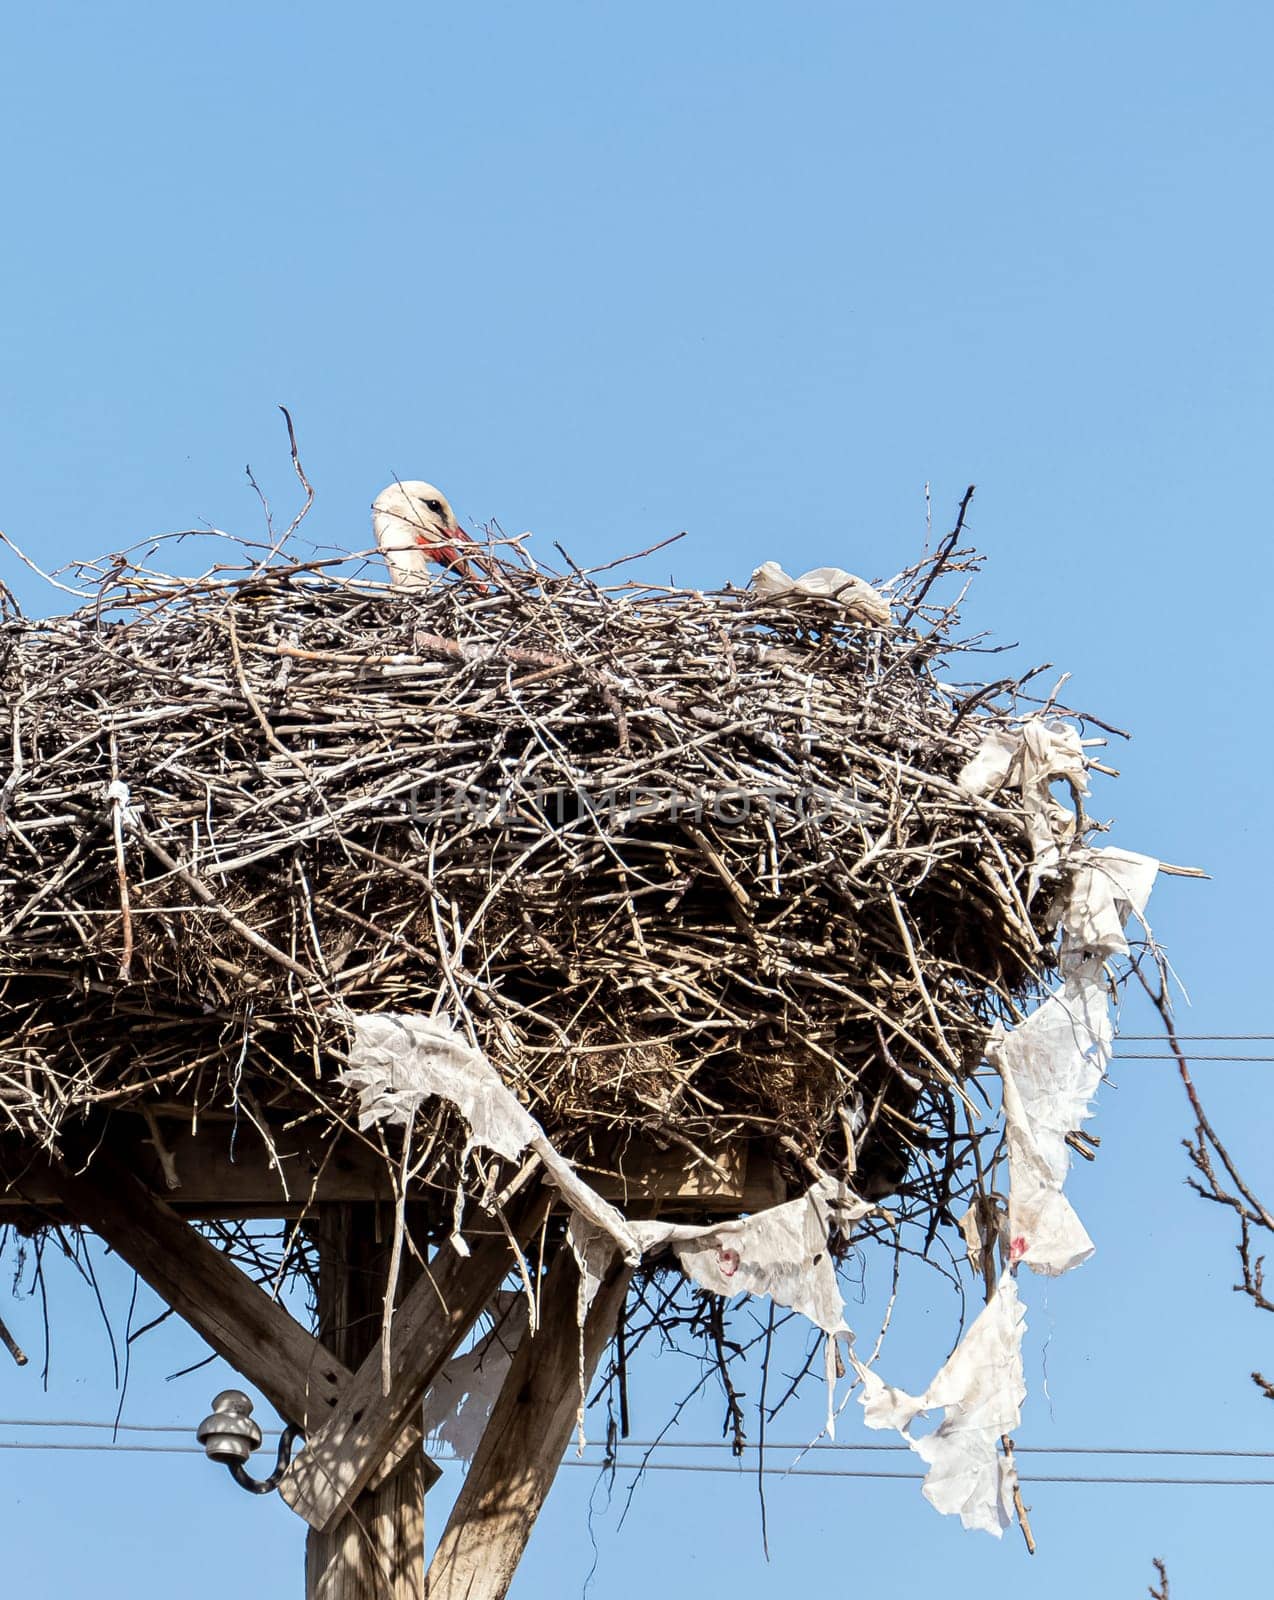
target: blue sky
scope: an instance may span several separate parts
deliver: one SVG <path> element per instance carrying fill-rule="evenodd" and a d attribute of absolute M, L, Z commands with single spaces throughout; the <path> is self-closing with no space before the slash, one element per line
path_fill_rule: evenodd
<path fill-rule="evenodd" d="M 989 562 L 970 619 L 1073 673 L 1073 700 L 1137 733 L 1096 802 L 1122 844 L 1211 869 L 1213 883 L 1161 882 L 1150 915 L 1192 993 L 1191 1032 L 1274 1032 L 1262 946 L 1272 878 L 1266 841 L 1270 446 L 1274 388 L 1271 60 L 1274 14 L 1259 4 L 792 4 L 366 4 L 44 4 L 7 15 L 0 58 L 0 527 L 47 565 L 201 522 L 256 535 L 261 525 L 244 462 L 283 507 L 293 491 L 277 403 L 291 407 L 318 498 L 306 530 L 315 541 L 362 547 L 371 497 L 394 475 L 439 481 L 462 513 L 599 560 L 688 529 L 661 567 L 687 583 L 742 582 L 761 559 L 890 575 L 919 550 L 927 481 L 943 526 L 968 482 L 979 484 L 971 524 Z M 1176 1595 L 1241 1592 L 1268 1570 L 1263 1521 L 1271 1490 L 1040 1486 L 1030 1493 L 1041 1554 L 959 1532 L 905 1484 L 836 1480 L 773 1483 L 769 1566 L 762 1562 L 752 1483 L 670 1473 L 641 1487 L 624 1530 L 598 1512 L 596 1595 L 767 1594 L 777 1586 L 965 1595 L 1028 1581 L 1033 1596 L 1142 1594 L 1155 1552 L 1168 1556 Z M 1070 1279 L 1023 1285 L 1032 1323 L 1023 1442 L 1265 1448 L 1271 1413 L 1245 1375 L 1270 1359 L 1268 1330 L 1235 1294 L 1226 1226 L 1183 1189 L 1185 1102 L 1165 1065 L 1127 1061 L 1100 1103 L 1101 1160 L 1074 1183 L 1099 1255 Z M 195 1457 L 0 1454 L 0 1518 L 12 1591 L 33 1600 L 73 1593 L 221 1595 L 226 1565 L 242 1561 L 260 1591 L 301 1592 L 301 1526 L 280 1504 L 251 1501 Z M 110 1365 L 90 1300 L 61 1282 L 51 1386 L 0 1364 L 0 1412 L 9 1417 L 113 1415 Z M 592 1561 L 586 1471 L 564 1472 L 513 1593 L 526 1599 L 580 1591 Z M 1269 1195 L 1270 1066 L 1199 1066 L 1214 1117 Z M 165 1380 L 193 1346 L 165 1334 L 137 1348 L 125 1419 L 195 1424 L 220 1379 Z M 897 1315 L 889 1375 L 921 1385 L 946 1352 L 953 1308 L 918 1277 Z M 648 1371 L 639 1410 L 648 1434 L 679 1381 L 667 1361 Z M 23 1300 L 2 1312 L 26 1345 L 40 1348 L 39 1305 Z M 0 572 L 33 608 L 49 603 L 7 556 Z M 106 1269 L 106 1293 L 122 1319 L 131 1283 Z M 868 1261 L 864 1329 L 885 1269 Z M 429 1498 L 436 1533 L 447 1490 Z"/>

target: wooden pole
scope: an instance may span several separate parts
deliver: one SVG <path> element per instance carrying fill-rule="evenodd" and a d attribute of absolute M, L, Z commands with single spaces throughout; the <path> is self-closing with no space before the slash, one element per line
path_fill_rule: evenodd
<path fill-rule="evenodd" d="M 540 1295 L 540 1326 L 537 1334 L 523 1336 L 428 1571 L 428 1600 L 503 1600 L 570 1440 L 580 1402 L 581 1362 L 584 1387 L 590 1382 L 623 1309 L 631 1271 L 617 1260 L 595 1297 L 581 1333 L 577 1320 L 578 1272 L 571 1251 L 563 1245 L 554 1261 Z"/>
<path fill-rule="evenodd" d="M 309 1532 L 306 1549 L 306 1600 L 423 1600 L 425 1463 L 422 1451 L 415 1448 L 404 1458 L 396 1472 L 379 1487 L 361 1493 L 352 1511 L 327 1533 Z M 356 1369 L 380 1337 L 392 1225 L 392 1208 L 365 1204 L 335 1204 L 321 1208 L 319 1312 L 320 1339 L 346 1365 Z M 403 1276 L 410 1278 L 409 1263 L 404 1257 Z"/>
<path fill-rule="evenodd" d="M 550 1203 L 548 1193 L 539 1186 L 514 1196 L 501 1222 L 475 1218 L 470 1254 L 462 1256 L 452 1241 L 443 1241 L 426 1270 L 395 1307 L 390 1345 L 388 1393 L 384 1386 L 384 1353 L 378 1342 L 359 1366 L 322 1427 L 308 1435 L 305 1450 L 281 1478 L 279 1495 L 317 1531 L 331 1530 L 365 1487 L 377 1487 L 391 1476 L 412 1429 L 418 1445 L 420 1404 L 430 1384 L 478 1319 L 515 1263 L 510 1239 L 526 1244 L 542 1224 Z"/>

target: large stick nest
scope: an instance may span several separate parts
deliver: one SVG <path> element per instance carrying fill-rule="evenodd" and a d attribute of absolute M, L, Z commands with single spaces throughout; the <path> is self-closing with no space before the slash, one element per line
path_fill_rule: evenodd
<path fill-rule="evenodd" d="M 568 1155 L 630 1133 L 705 1148 L 728 1136 L 761 1141 L 803 1186 L 814 1165 L 878 1196 L 900 1185 L 912 1153 L 932 1146 L 919 1178 L 944 1208 L 958 1167 L 952 1112 L 992 1025 L 1037 992 L 1052 961 L 1043 910 L 1025 905 L 1032 854 L 1015 803 L 971 798 L 955 778 L 988 729 L 1021 713 L 1021 685 L 958 687 L 958 610 L 928 603 L 932 561 L 896 581 L 894 626 L 865 629 L 832 601 L 785 607 L 736 590 L 708 594 L 507 568 L 490 593 L 448 579 L 429 590 L 397 591 L 298 565 L 252 566 L 191 581 L 159 577 L 118 562 L 101 569 L 97 601 L 51 621 L 8 615 L 0 642 L 8 773 L 0 793 L 0 1116 L 22 1142 L 55 1148 L 65 1126 L 100 1110 L 160 1103 L 346 1120 L 348 1098 L 331 1086 L 346 1039 L 345 1011 L 441 1011 L 467 1030 Z M 461 1131 L 442 1119 L 432 1175 L 445 1187 Z"/>

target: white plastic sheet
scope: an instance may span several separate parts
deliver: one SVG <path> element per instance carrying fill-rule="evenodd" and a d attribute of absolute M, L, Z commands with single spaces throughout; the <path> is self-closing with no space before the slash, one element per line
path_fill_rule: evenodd
<path fill-rule="evenodd" d="M 827 1435 L 835 1435 L 835 1340 L 840 1337 L 851 1340 L 843 1300 L 828 1242 L 833 1227 L 847 1235 L 852 1223 L 873 1209 L 872 1204 L 826 1179 L 795 1200 L 729 1222 L 704 1226 L 650 1222 L 633 1224 L 647 1251 L 670 1247 L 684 1272 L 703 1288 L 720 1295 L 750 1294 L 769 1297 L 777 1304 L 801 1313 L 826 1334 Z"/>
<path fill-rule="evenodd" d="M 986 1531 L 998 1538 L 1013 1521 L 1016 1474 L 1010 1461 L 996 1450 L 999 1440 L 1017 1427 L 1025 1394 L 1021 1347 L 1027 1322 L 1014 1280 L 1007 1271 L 999 1280 L 995 1293 L 923 1394 L 915 1396 L 885 1384 L 873 1370 L 857 1367 L 864 1384 L 861 1397 L 866 1424 L 874 1429 L 895 1428 L 929 1465 L 923 1493 L 939 1512 L 959 1514 L 964 1528 Z M 913 1438 L 909 1430 L 918 1415 L 942 1408 L 943 1420 L 933 1432 Z"/>
<path fill-rule="evenodd" d="M 767 561 L 752 572 L 751 587 L 761 597 L 782 601 L 822 599 L 837 601 L 853 619 L 873 626 L 887 626 L 891 620 L 889 604 L 879 592 L 864 580 L 842 569 L 831 567 L 819 567 L 794 578 L 789 576 L 777 562 Z"/>
<path fill-rule="evenodd" d="M 349 1067 L 337 1081 L 358 1091 L 360 1128 L 379 1122 L 409 1124 L 427 1098 L 437 1095 L 455 1105 L 471 1130 L 466 1150 L 478 1144 L 511 1161 L 529 1147 L 538 1155 L 548 1176 L 573 1209 L 610 1235 L 629 1263 L 637 1263 L 642 1249 L 621 1213 L 595 1192 L 556 1150 L 536 1121 L 501 1080 L 493 1065 L 444 1019 L 402 1014 L 354 1015 Z"/>
<path fill-rule="evenodd" d="M 851 1224 L 873 1209 L 870 1203 L 827 1182 L 815 1185 L 800 1198 L 730 1222 L 697 1227 L 658 1222 L 633 1223 L 633 1228 L 647 1250 L 669 1246 L 687 1275 L 707 1290 L 727 1296 L 745 1293 L 765 1296 L 800 1313 L 830 1336 L 847 1331 L 844 1305 L 828 1243 L 833 1225 L 846 1232 Z"/>
<path fill-rule="evenodd" d="M 1001 1074 L 1010 1172 L 1009 1203 L 1010 1258 L 1046 1275 L 1057 1275 L 1079 1265 L 1093 1253 L 1094 1245 L 1062 1190 L 1071 1162 L 1066 1136 L 1079 1130 L 1091 1114 L 1091 1101 L 1112 1057 L 1114 1030 L 1102 964 L 1111 956 L 1129 951 L 1123 926 L 1131 915 L 1142 916 L 1159 864 L 1151 858 L 1114 849 L 1080 851 L 1062 910 L 1062 965 L 1065 983 L 1013 1030 L 998 1029 L 988 1044 L 987 1057 Z"/>
<path fill-rule="evenodd" d="M 462 1461 L 471 1461 L 491 1414 L 498 1393 L 529 1323 L 527 1298 L 522 1294 L 500 1291 L 492 1305 L 493 1325 L 470 1349 L 448 1361 L 435 1378 L 423 1402 L 422 1429 L 425 1435 L 451 1448 Z"/>
<path fill-rule="evenodd" d="M 1158 860 L 1132 852 L 1109 847 L 1073 852 L 1069 860 L 1074 869 L 1061 916 L 1063 932 L 1062 966 L 1097 955 L 1104 959 L 1130 952 L 1124 929 L 1131 916 L 1142 917 L 1159 869 Z"/>
<path fill-rule="evenodd" d="M 359 1092 L 359 1124 L 364 1129 L 376 1123 L 409 1126 L 428 1097 L 441 1097 L 456 1106 L 469 1129 L 469 1145 L 480 1145 L 508 1160 L 516 1160 L 539 1131 L 539 1125 L 509 1091 L 489 1062 L 444 1019 L 410 1015 L 378 1014 L 356 1016 L 348 1069 L 337 1082 Z"/>
<path fill-rule="evenodd" d="M 1025 1393 L 1021 1355 L 1025 1318 L 1011 1269 L 1021 1262 L 1046 1275 L 1057 1275 L 1085 1261 L 1095 1247 L 1062 1190 L 1071 1160 L 1066 1136 L 1081 1128 L 1112 1054 L 1114 1031 L 1103 967 L 1108 958 L 1128 953 L 1125 923 L 1143 914 L 1159 865 L 1149 857 L 1110 848 L 1075 850 L 1060 912 L 1063 985 L 1012 1031 L 996 1030 L 986 1054 L 1001 1073 L 1010 1175 L 1007 1228 L 1010 1267 L 1001 1276 L 994 1296 L 924 1394 L 918 1397 L 888 1386 L 873 1372 L 859 1366 L 865 1419 L 870 1427 L 896 1427 L 929 1465 L 923 1492 L 938 1511 L 959 1514 L 963 1525 L 1000 1535 L 1014 1518 L 1015 1468 L 996 1443 L 1017 1426 Z M 1040 865 L 1057 866 L 1070 814 L 1052 800 L 1047 785 L 1057 776 L 1069 776 L 1082 791 L 1082 749 L 1072 729 L 1062 729 L 1054 745 L 1046 727 L 1022 736 L 992 734 L 960 776 L 967 791 L 984 795 L 1009 782 L 1022 787 L 1024 808 L 1034 813 L 1031 835 Z M 914 1439 L 909 1430 L 916 1416 L 941 1406 L 943 1422 L 931 1433 Z M 983 1220 L 970 1213 L 962 1224 L 972 1260 L 981 1254 Z"/>
<path fill-rule="evenodd" d="M 493 1065 L 444 1019 L 395 1014 L 354 1015 L 349 1067 L 338 1081 L 359 1093 L 361 1128 L 376 1122 L 409 1125 L 427 1098 L 440 1097 L 457 1107 L 470 1129 L 467 1149 L 477 1143 L 511 1161 L 532 1148 L 572 1210 L 567 1235 L 580 1269 L 578 1312 L 580 1329 L 617 1249 L 634 1265 L 645 1251 L 670 1247 L 687 1275 L 714 1293 L 764 1295 L 805 1315 L 829 1336 L 828 1371 L 832 1370 L 831 1338 L 848 1332 L 828 1238 L 833 1225 L 845 1231 L 872 1206 L 829 1180 L 818 1184 L 800 1198 L 730 1222 L 697 1227 L 658 1222 L 631 1223 L 581 1179 L 499 1077 Z"/>
<path fill-rule="evenodd" d="M 1064 779 L 1080 794 L 1087 794 L 1088 784 L 1083 747 L 1077 729 L 1056 719 L 1033 717 L 1015 730 L 992 730 L 959 774 L 958 782 L 970 795 L 988 796 L 1004 788 L 1018 788 L 1035 862 L 1028 900 L 1043 877 L 1056 875 L 1060 860 L 1060 846 L 1074 830 L 1075 813 L 1052 794 L 1051 784 Z"/>
<path fill-rule="evenodd" d="M 1091 975 L 1084 975 L 1053 994 L 1017 1028 L 999 1034 L 988 1044 L 987 1057 L 1001 1073 L 1010 1176 L 1009 1195 L 1010 1259 L 1051 1277 L 1071 1269 L 1090 1257 L 1094 1246 L 1062 1190 L 1071 1162 L 1065 1135 L 1078 1130 L 1091 1113 L 1091 1100 L 1110 1060 L 1113 1032 L 1104 986 Z"/>
<path fill-rule="evenodd" d="M 633 1265 L 646 1250 L 670 1246 L 689 1275 L 713 1292 L 766 1294 L 806 1315 L 827 1333 L 844 1329 L 844 1309 L 827 1243 L 832 1224 L 846 1229 L 872 1206 L 830 1182 L 815 1185 L 804 1197 L 733 1221 L 700 1227 L 658 1222 L 630 1223 L 579 1176 L 503 1082 L 492 1064 L 444 1019 L 396 1014 L 354 1015 L 349 1067 L 338 1081 L 360 1094 L 359 1126 L 380 1122 L 408 1124 L 428 1097 L 441 1097 L 457 1107 L 470 1129 L 469 1140 L 513 1161 L 527 1148 L 534 1150 L 573 1211 L 569 1236 L 581 1268 L 581 1308 L 586 1313 L 616 1246 Z"/>
<path fill-rule="evenodd" d="M 341 1080 L 360 1095 L 360 1122 L 410 1122 L 428 1097 L 439 1096 L 456 1106 L 470 1128 L 470 1140 L 511 1160 L 533 1148 L 572 1209 L 568 1235 L 580 1265 L 580 1326 L 617 1249 L 632 1263 L 644 1253 L 669 1248 L 690 1278 L 712 1293 L 765 1295 L 807 1317 L 827 1335 L 830 1428 L 835 1340 L 842 1339 L 854 1357 L 828 1237 L 870 1212 L 872 1205 L 826 1179 L 797 1199 L 733 1221 L 700 1226 L 628 1221 L 576 1174 L 484 1057 L 443 1019 L 382 1015 L 355 1017 L 349 1068 Z M 1089 935 L 1111 944 L 1105 890 L 1118 918 L 1142 907 L 1150 864 L 1122 853 L 1093 852 L 1091 891 L 1073 892 L 1064 916 L 1065 937 L 1077 942 L 1077 978 L 992 1049 L 1004 1078 L 1011 1167 L 1010 1220 L 1013 1255 L 1041 1271 L 1061 1271 L 1092 1249 L 1060 1190 L 1066 1167 L 1065 1133 L 1076 1124 L 1109 1057 L 1111 1029 Z M 865 1417 L 871 1427 L 897 1427 L 929 1465 L 924 1492 L 939 1511 L 959 1513 L 965 1526 L 999 1533 L 1011 1520 L 1015 1476 L 995 1447 L 1000 1436 L 1016 1427 L 1024 1394 L 1020 1349 L 1025 1322 L 1015 1284 L 1006 1273 L 990 1303 L 921 1397 L 891 1388 L 855 1361 L 863 1380 Z M 489 1346 L 452 1362 L 447 1385 L 460 1404 L 447 1407 L 444 1389 L 429 1425 L 462 1453 L 470 1452 L 507 1367 L 508 1351 Z M 913 1439 L 907 1430 L 921 1412 L 939 1408 L 945 1413 L 936 1431 Z"/>

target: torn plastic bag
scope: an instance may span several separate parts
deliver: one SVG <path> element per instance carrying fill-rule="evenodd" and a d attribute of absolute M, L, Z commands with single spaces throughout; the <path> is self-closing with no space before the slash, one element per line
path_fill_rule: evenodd
<path fill-rule="evenodd" d="M 669 1245 L 688 1277 L 711 1292 L 727 1296 L 745 1293 L 769 1296 L 778 1304 L 799 1312 L 830 1336 L 847 1330 L 844 1304 L 828 1242 L 833 1226 L 847 1232 L 850 1225 L 873 1209 L 871 1204 L 827 1181 L 815 1184 L 804 1196 L 736 1220 L 700 1227 L 658 1222 L 637 1222 L 631 1225 L 647 1250 Z"/>
<path fill-rule="evenodd" d="M 1081 795 L 1088 792 L 1087 769 L 1079 732 L 1070 725 L 1053 719 L 1033 717 L 1014 730 L 992 730 L 961 771 L 957 781 L 968 794 L 986 797 L 1006 787 L 1019 789 L 1026 830 L 1036 860 L 1027 897 L 1031 899 L 1041 878 L 1055 875 L 1060 862 L 1060 845 L 1074 832 L 1075 814 L 1052 794 L 1051 784 L 1063 779 Z"/>
<path fill-rule="evenodd" d="M 842 569 L 831 567 L 821 567 L 807 572 L 796 578 L 789 576 L 777 562 L 767 561 L 752 572 L 751 587 L 760 597 L 782 601 L 817 599 L 836 601 L 853 620 L 876 626 L 887 626 L 892 619 L 889 604 L 879 592 L 864 580 Z"/>
<path fill-rule="evenodd" d="M 424 1399 L 421 1428 L 425 1435 L 452 1449 L 462 1461 L 471 1461 L 477 1448 L 514 1355 L 527 1329 L 529 1320 L 527 1298 L 520 1292 L 500 1291 L 492 1305 L 493 1326 L 470 1349 L 450 1359 L 438 1373 Z"/>
<path fill-rule="evenodd" d="M 555 1149 L 541 1127 L 505 1085 L 493 1065 L 444 1019 L 388 1013 L 354 1015 L 349 1067 L 337 1080 L 360 1094 L 359 1124 L 362 1129 L 376 1122 L 409 1124 L 428 1097 L 440 1097 L 454 1104 L 470 1129 L 467 1149 L 477 1144 L 513 1161 L 528 1147 L 538 1155 L 547 1175 L 569 1204 L 610 1235 L 629 1263 L 636 1264 L 642 1250 L 621 1213 L 593 1190 Z"/>
<path fill-rule="evenodd" d="M 1091 1113 L 1091 1103 L 1112 1056 L 1114 1031 L 1103 964 L 1111 955 L 1128 953 L 1124 924 L 1131 915 L 1142 915 L 1159 866 L 1153 859 L 1125 851 L 1105 849 L 1081 851 L 1063 903 L 1061 960 L 1066 981 L 1015 1029 L 996 1029 L 986 1047 L 987 1058 L 1001 1073 L 1010 1176 L 1009 1203 L 1010 1259 L 1051 1277 L 1071 1269 L 1092 1256 L 1094 1245 L 1062 1190 L 1072 1159 L 1066 1136 L 1079 1131 Z"/>
<path fill-rule="evenodd" d="M 1158 860 L 1129 851 L 1109 847 L 1101 849 L 1084 849 L 1071 852 L 1068 863 L 1073 869 L 1061 910 L 1063 969 L 1076 960 L 1100 955 L 1103 959 L 1130 953 L 1124 929 L 1131 916 L 1142 917 L 1159 869 Z"/>
<path fill-rule="evenodd" d="M 1010 1174 L 1009 1201 L 1010 1259 L 1051 1277 L 1071 1269 L 1092 1255 L 1094 1246 L 1062 1190 L 1071 1159 L 1065 1136 L 1078 1130 L 1091 1114 L 1091 1101 L 1112 1055 L 1113 1031 L 1105 986 L 1098 975 L 1088 972 L 1076 976 L 1010 1032 L 999 1031 L 987 1045 L 987 1057 L 1001 1074 Z"/>
<path fill-rule="evenodd" d="M 1017 1427 L 1026 1393 L 1020 1347 L 1026 1327 L 1025 1314 L 1011 1273 L 1003 1273 L 992 1297 L 923 1394 L 915 1396 L 885 1384 L 874 1371 L 855 1363 L 863 1384 L 861 1399 L 868 1427 L 898 1429 L 912 1449 L 930 1465 L 922 1491 L 939 1512 L 958 1514 L 964 1527 L 989 1532 L 998 1538 L 1013 1521 L 1016 1474 L 1011 1462 L 997 1451 L 999 1440 Z M 940 1425 L 930 1434 L 914 1437 L 908 1430 L 917 1416 L 941 1408 L 944 1412 Z"/>

